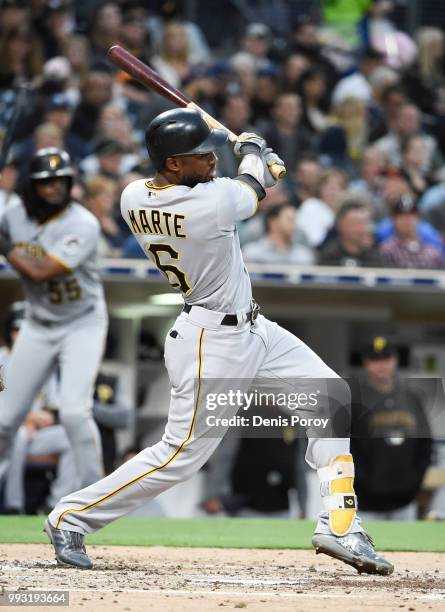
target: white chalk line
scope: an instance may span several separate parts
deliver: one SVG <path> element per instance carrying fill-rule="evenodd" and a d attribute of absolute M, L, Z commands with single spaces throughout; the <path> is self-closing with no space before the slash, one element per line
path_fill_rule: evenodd
<path fill-rule="evenodd" d="M 121 593 L 128 594 L 160 594 L 178 596 L 206 596 L 229 597 L 286 598 L 338 599 L 350 599 L 352 594 L 332 593 L 304 593 L 256 591 L 236 591 L 176 589 L 162 589 L 156 588 L 152 589 L 128 588 L 122 588 L 117 586 L 113 588 L 72 588 L 66 589 L 62 587 L 56 587 L 60 590 L 66 590 L 70 593 L 112 593 L 116 595 Z M 367 600 L 374 599 L 381 599 L 385 592 L 357 592 L 354 590 L 353 597 L 357 599 Z M 445 600 L 445 593 L 436 593 L 438 594 L 418 595 L 413 597 L 417 600 L 430 600 L 441 601 Z M 24 585 L 7 585 L 6 591 L 22 590 Z M 31 587 L 26 590 L 27 592 L 47 590 L 52 590 L 39 587 Z"/>
<path fill-rule="evenodd" d="M 253 591 L 222 591 L 162 589 L 111 588 L 107 589 L 103 588 L 74 588 L 64 589 L 60 587 L 56 590 L 67 590 L 70 594 L 71 592 L 82 593 L 112 593 L 116 595 L 121 593 L 132 594 L 143 594 L 147 595 L 154 594 L 159 594 L 179 596 L 206 596 L 229 597 L 248 597 L 271 598 L 295 598 L 348 599 L 352 598 L 350 594 L 332 594 L 322 593 L 318 594 L 310 593 L 285 593 L 262 591 L 257 592 Z M 373 599 L 381 598 L 382 594 L 367 593 L 362 595 L 354 593 L 354 598 Z M 41 588 L 31 588 L 26 590 L 28 592 L 46 590 Z M 7 591 L 15 590 L 21 587 L 8 585 Z"/>

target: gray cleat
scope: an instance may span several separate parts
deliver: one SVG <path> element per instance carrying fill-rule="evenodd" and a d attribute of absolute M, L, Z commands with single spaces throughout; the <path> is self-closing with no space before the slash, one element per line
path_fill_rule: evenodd
<path fill-rule="evenodd" d="M 77 532 L 59 529 L 53 527 L 48 519 L 46 519 L 43 530 L 48 536 L 55 549 L 56 558 L 58 563 L 65 566 L 71 566 L 82 569 L 89 569 L 93 567 L 93 563 L 87 554 L 84 544 L 84 538 L 83 534 Z"/>
<path fill-rule="evenodd" d="M 313 534 L 312 542 L 317 554 L 323 553 L 348 564 L 355 568 L 359 573 L 363 573 L 385 575 L 389 575 L 393 573 L 394 567 L 391 563 L 376 553 L 373 542 L 370 536 L 363 532 L 358 532 L 339 537 L 332 534 Z"/>

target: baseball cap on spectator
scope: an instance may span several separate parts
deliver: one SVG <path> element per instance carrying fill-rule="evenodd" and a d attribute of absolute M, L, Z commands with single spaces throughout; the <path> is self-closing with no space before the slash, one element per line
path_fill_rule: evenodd
<path fill-rule="evenodd" d="M 265 38 L 269 38 L 271 34 L 270 28 L 266 24 L 258 22 L 255 22 L 248 25 L 245 31 L 245 36 L 250 37 Z"/>
<path fill-rule="evenodd" d="M 64 81 L 68 79 L 71 75 L 71 66 L 67 58 L 61 56 L 57 56 L 50 59 L 44 64 L 43 69 L 43 76 L 45 80 L 58 81 Z"/>
<path fill-rule="evenodd" d="M 103 139 L 96 144 L 94 151 L 96 155 L 107 155 L 119 153 L 123 153 L 124 151 L 123 147 L 118 141 L 111 139 Z"/>
<path fill-rule="evenodd" d="M 395 215 L 409 213 L 417 213 L 418 211 L 417 200 L 410 195 L 404 195 L 395 202 L 392 207 L 392 215 Z"/>
<path fill-rule="evenodd" d="M 375 360 L 386 359 L 390 357 L 395 356 L 397 352 L 395 345 L 389 341 L 389 339 L 384 336 L 375 336 L 364 348 L 362 355 L 364 359 L 371 360 Z"/>

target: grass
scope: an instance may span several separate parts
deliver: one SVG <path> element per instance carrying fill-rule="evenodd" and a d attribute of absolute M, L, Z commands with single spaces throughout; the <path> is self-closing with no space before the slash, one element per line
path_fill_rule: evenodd
<path fill-rule="evenodd" d="M 230 519 L 224 518 L 212 519 L 208 518 L 184 520 L 141 518 L 122 518 L 94 534 L 87 536 L 86 543 L 106 545 L 202 547 L 239 548 L 302 549 L 310 549 L 314 523 L 310 521 L 298 521 L 267 519 Z M 367 524 L 367 531 L 375 538 L 377 549 L 388 551 L 445 552 L 444 524 L 440 522 L 401 522 L 377 521 Z M 42 531 L 44 516 L 0 516 L 0 543 L 48 543 L 48 538 Z"/>

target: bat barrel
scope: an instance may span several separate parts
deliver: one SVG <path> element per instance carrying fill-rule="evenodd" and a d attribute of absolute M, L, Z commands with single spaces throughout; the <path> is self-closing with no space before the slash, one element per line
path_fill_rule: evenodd
<path fill-rule="evenodd" d="M 107 54 L 111 62 L 122 69 L 136 80 L 144 85 L 148 88 L 154 90 L 162 96 L 167 98 L 180 107 L 184 107 L 191 101 L 173 86 L 172 86 L 148 66 L 122 47 L 118 45 L 114 45 L 109 49 Z"/>

